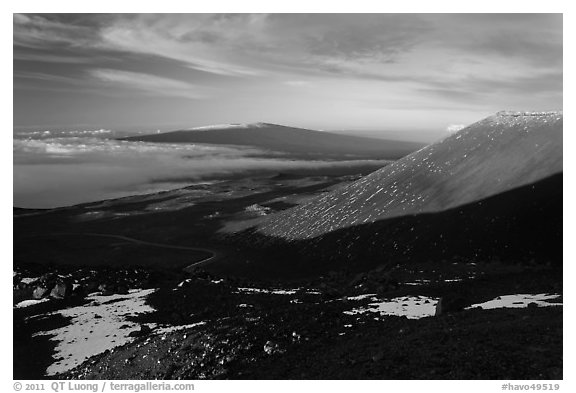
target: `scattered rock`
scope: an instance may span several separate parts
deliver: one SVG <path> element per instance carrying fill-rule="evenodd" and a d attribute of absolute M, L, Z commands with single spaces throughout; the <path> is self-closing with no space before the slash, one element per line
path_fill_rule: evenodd
<path fill-rule="evenodd" d="M 48 295 L 50 291 L 48 288 L 40 286 L 39 286 L 34 289 L 32 296 L 35 299 L 41 299 L 47 296 L 49 296 Z"/>
<path fill-rule="evenodd" d="M 271 341 L 267 341 L 263 348 L 265 353 L 269 355 L 279 354 L 280 353 L 284 353 L 284 352 L 277 343 Z"/>

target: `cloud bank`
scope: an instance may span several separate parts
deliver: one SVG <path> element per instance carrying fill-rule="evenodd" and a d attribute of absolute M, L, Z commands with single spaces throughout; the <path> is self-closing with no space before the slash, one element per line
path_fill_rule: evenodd
<path fill-rule="evenodd" d="M 65 138 L 19 139 L 13 140 L 14 172 L 14 206 L 42 208 L 61 206 L 182 187 L 191 182 L 232 175 L 310 169 L 342 168 L 367 165 L 384 166 L 386 161 L 343 161 L 337 162 L 292 160 L 285 156 L 250 148 L 216 146 L 210 145 L 180 145 L 131 142 L 89 137 L 69 137 Z"/>

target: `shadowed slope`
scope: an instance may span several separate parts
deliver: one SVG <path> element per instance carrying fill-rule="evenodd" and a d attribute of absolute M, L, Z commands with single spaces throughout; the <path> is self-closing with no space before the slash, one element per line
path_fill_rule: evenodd
<path fill-rule="evenodd" d="M 255 123 L 253 124 L 237 124 L 203 127 L 157 134 L 128 137 L 122 140 L 164 143 L 198 143 L 254 146 L 263 149 L 287 152 L 308 155 L 322 155 L 337 158 L 348 158 L 352 157 L 396 159 L 404 156 L 420 148 L 422 144 L 336 134 L 331 133 L 264 123 Z"/>
<path fill-rule="evenodd" d="M 369 175 L 350 185 L 317 198 L 303 205 L 271 217 L 259 225 L 258 230 L 262 234 L 289 240 L 312 238 L 343 228 L 376 222 L 394 217 L 439 211 L 474 202 L 542 179 L 562 171 L 562 112 L 530 113 L 516 113 L 502 112 L 476 123 L 437 143 L 426 147 L 388 166 Z"/>
<path fill-rule="evenodd" d="M 300 239 L 288 241 L 281 238 L 265 236 L 255 231 L 249 231 L 236 235 L 233 239 L 247 253 L 249 262 L 241 264 L 236 261 L 223 261 L 208 267 L 212 271 L 251 277 L 284 278 L 299 278 L 321 275 L 333 270 L 363 271 L 385 264 L 394 265 L 403 263 L 432 261 L 463 262 L 485 262 L 500 260 L 512 263 L 534 262 L 540 264 L 550 263 L 562 267 L 562 174 L 557 174 L 545 179 L 472 203 L 439 212 L 402 216 L 339 229 L 311 239 Z"/>

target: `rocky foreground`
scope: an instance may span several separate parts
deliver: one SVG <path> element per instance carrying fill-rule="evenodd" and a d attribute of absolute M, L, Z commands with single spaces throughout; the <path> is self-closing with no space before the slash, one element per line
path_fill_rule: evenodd
<path fill-rule="evenodd" d="M 364 273 L 331 273 L 317 279 L 284 284 L 217 277 L 200 270 L 189 273 L 159 273 L 138 269 L 123 271 L 134 280 L 124 280 L 122 271 L 78 269 L 74 272 L 53 272 L 57 280 L 71 279 L 72 291 L 61 298 L 55 295 L 60 284 L 56 283 L 40 303 L 14 308 L 16 326 L 15 349 L 15 374 L 36 369 L 38 379 L 51 369 L 51 376 L 66 379 L 336 379 L 340 378 L 355 379 L 562 379 L 562 272 L 553 266 L 513 265 L 494 261 L 490 263 L 444 261 L 382 268 Z M 15 278 L 15 290 L 20 291 L 25 277 L 21 271 Z M 45 273 L 32 293 L 46 281 Z M 93 353 L 80 352 L 86 347 L 92 348 Z"/>

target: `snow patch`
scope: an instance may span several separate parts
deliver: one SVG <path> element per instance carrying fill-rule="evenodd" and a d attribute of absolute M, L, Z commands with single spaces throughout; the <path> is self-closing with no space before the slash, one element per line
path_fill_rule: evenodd
<path fill-rule="evenodd" d="M 257 204 L 253 204 L 245 208 L 246 212 L 255 214 L 259 216 L 263 216 L 267 215 L 271 212 L 271 208 L 262 206 Z"/>
<path fill-rule="evenodd" d="M 557 294 L 537 294 L 533 295 L 529 294 L 516 294 L 514 295 L 508 295 L 500 296 L 492 300 L 482 303 L 472 305 L 466 308 L 468 309 L 477 308 L 481 308 L 485 310 L 489 309 L 506 308 L 523 308 L 528 307 L 529 304 L 534 303 L 539 307 L 562 306 L 564 303 L 550 302 L 550 300 L 558 299 L 561 295 Z"/>
<path fill-rule="evenodd" d="M 419 280 L 415 280 L 411 282 L 406 282 L 405 285 L 417 286 L 420 285 L 428 284 L 432 281 L 430 280 L 423 279 Z"/>
<path fill-rule="evenodd" d="M 133 340 L 128 334 L 140 328 L 137 324 L 126 320 L 126 316 L 133 316 L 154 311 L 155 310 L 146 304 L 146 297 L 155 291 L 155 289 L 139 290 L 132 290 L 126 295 L 115 294 L 108 296 L 93 294 L 86 298 L 91 302 L 84 305 L 37 316 L 35 318 L 59 314 L 66 318 L 70 318 L 70 324 L 61 328 L 35 333 L 34 336 L 43 335 L 54 335 L 49 339 L 57 342 L 54 357 L 56 361 L 47 368 L 46 374 L 50 376 L 70 370 L 96 354 L 103 352 L 125 344 Z"/>
<path fill-rule="evenodd" d="M 366 312 L 370 312 L 377 313 L 381 315 L 404 316 L 410 319 L 418 319 L 435 315 L 436 307 L 438 299 L 430 298 L 423 296 L 408 296 L 406 297 L 399 297 L 378 302 L 371 303 L 366 307 L 355 308 L 349 311 L 345 311 L 344 313 L 349 315 L 362 314 Z"/>
<path fill-rule="evenodd" d="M 28 285 L 33 283 L 39 280 L 41 278 L 39 277 L 35 277 L 33 278 L 27 277 L 21 279 L 21 283 Z"/>
<path fill-rule="evenodd" d="M 377 294 L 365 294 L 356 296 L 348 297 L 346 298 L 349 300 L 355 301 L 359 300 L 362 300 L 367 298 L 371 298 L 371 300 L 377 300 L 376 295 Z"/>
<path fill-rule="evenodd" d="M 18 303 L 13 307 L 17 308 L 22 308 L 31 306 L 49 301 L 49 298 L 42 298 L 44 299 L 34 300 L 36 299 L 25 300 Z"/>
<path fill-rule="evenodd" d="M 206 131 L 218 129 L 242 129 L 259 128 L 263 128 L 269 126 L 265 123 L 233 123 L 231 124 L 222 124 L 203 126 L 190 128 L 187 130 L 194 131 Z"/>
<path fill-rule="evenodd" d="M 195 327 L 204 325 L 206 324 L 205 320 L 200 322 L 194 323 L 192 324 L 175 326 L 165 327 L 160 328 L 155 331 L 155 334 L 159 334 L 158 335 L 170 333 L 181 330 Z"/>
<path fill-rule="evenodd" d="M 292 289 L 288 290 L 280 289 L 270 289 L 272 290 L 257 288 L 239 287 L 237 292 L 254 293 L 274 294 L 281 295 L 291 295 L 296 293 L 299 289 Z"/>

